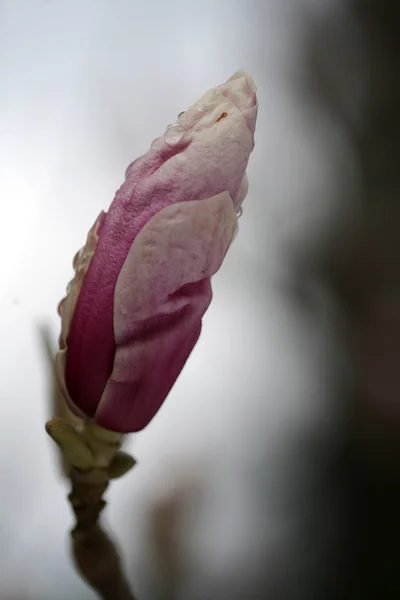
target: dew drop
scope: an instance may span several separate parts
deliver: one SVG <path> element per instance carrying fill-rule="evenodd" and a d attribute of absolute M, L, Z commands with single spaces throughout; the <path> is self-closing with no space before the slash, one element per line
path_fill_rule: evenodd
<path fill-rule="evenodd" d="M 154 139 L 152 143 L 151 144 L 151 149 L 156 151 L 161 149 L 163 146 L 163 138 L 161 137 L 157 137 L 159 138 Z"/>
<path fill-rule="evenodd" d="M 169 126 L 166 131 L 164 135 L 164 142 L 170 145 L 174 145 L 178 143 L 182 138 L 185 132 L 185 129 L 181 126 L 176 124 L 172 124 L 174 125 Z"/>
<path fill-rule="evenodd" d="M 83 250 L 83 248 L 82 247 L 75 255 L 73 261 L 73 268 L 76 269 L 79 261 L 81 258 Z"/>
<path fill-rule="evenodd" d="M 66 299 L 64 299 L 60 301 L 57 308 L 57 311 L 60 317 L 62 317 L 64 308 L 65 300 Z"/>

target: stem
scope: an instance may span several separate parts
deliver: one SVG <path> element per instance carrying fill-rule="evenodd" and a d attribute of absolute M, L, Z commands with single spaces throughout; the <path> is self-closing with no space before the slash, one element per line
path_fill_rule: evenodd
<path fill-rule="evenodd" d="M 76 517 L 76 527 L 71 531 L 72 549 L 75 565 L 82 578 L 94 589 L 103 600 L 136 600 L 123 573 L 120 558 L 114 544 L 104 531 L 99 520 L 100 514 L 107 503 L 103 500 L 103 495 L 109 484 L 107 470 L 97 468 L 86 471 L 82 471 L 72 468 L 70 475 L 72 486 L 72 491 L 68 497 Z"/>
<path fill-rule="evenodd" d="M 105 430 L 85 421 L 75 425 L 61 418 L 55 418 L 46 423 L 46 431 L 61 449 L 66 466 L 64 471 L 68 476 L 73 487 L 68 497 L 76 517 L 76 524 L 71 533 L 72 552 L 76 568 L 82 577 L 98 594 L 104 600 L 136 600 L 123 573 L 120 557 L 114 544 L 103 529 L 100 520 L 100 514 L 106 505 L 103 496 L 109 485 L 110 480 L 120 477 L 134 466 L 136 460 L 121 450 L 122 434 Z"/>

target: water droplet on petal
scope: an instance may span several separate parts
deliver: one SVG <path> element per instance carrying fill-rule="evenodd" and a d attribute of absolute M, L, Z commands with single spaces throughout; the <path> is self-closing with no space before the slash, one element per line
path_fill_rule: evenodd
<path fill-rule="evenodd" d="M 73 267 L 75 270 L 77 266 L 82 254 L 82 249 L 80 249 L 75 255 L 73 261 Z"/>
<path fill-rule="evenodd" d="M 159 138 L 154 139 L 150 146 L 152 150 L 158 150 L 162 148 L 163 146 L 163 138 L 161 137 L 157 137 Z"/>
<path fill-rule="evenodd" d="M 168 127 L 164 135 L 164 142 L 170 145 L 174 145 L 178 143 L 182 138 L 185 132 L 185 130 L 182 126 L 175 124 L 173 124 Z"/>
<path fill-rule="evenodd" d="M 57 307 L 57 311 L 60 317 L 62 317 L 64 308 L 65 300 L 66 299 L 62 299 L 59 303 Z"/>

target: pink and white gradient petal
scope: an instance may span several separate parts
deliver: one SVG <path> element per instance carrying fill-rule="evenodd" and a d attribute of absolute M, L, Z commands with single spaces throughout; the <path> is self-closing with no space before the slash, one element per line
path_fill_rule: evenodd
<path fill-rule="evenodd" d="M 212 296 L 210 277 L 218 271 L 237 230 L 237 219 L 231 196 L 226 192 L 205 200 L 186 202 L 167 207 L 154 216 L 140 232 L 134 242 L 118 278 L 115 293 L 114 322 L 115 338 L 117 346 L 113 370 L 95 415 L 95 422 L 101 426 L 123 432 L 136 431 L 144 428 L 160 407 L 184 365 L 200 334 L 201 319 L 208 307 Z"/>

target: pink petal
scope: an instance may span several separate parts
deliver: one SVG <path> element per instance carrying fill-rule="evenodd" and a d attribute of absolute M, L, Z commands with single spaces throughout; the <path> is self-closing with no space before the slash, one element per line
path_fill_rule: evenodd
<path fill-rule="evenodd" d="M 88 233 L 86 242 L 84 247 L 79 250 L 74 257 L 73 266 L 75 273 L 73 278 L 67 287 L 67 295 L 59 304 L 58 310 L 61 317 L 61 330 L 59 338 L 59 350 L 56 356 L 56 372 L 62 392 L 71 409 L 77 414 L 82 415 L 84 414 L 76 403 L 74 403 L 69 392 L 66 380 L 67 376 L 68 339 L 72 321 L 83 283 L 97 247 L 100 233 L 106 214 L 102 211 Z"/>
<path fill-rule="evenodd" d="M 138 235 L 131 248 L 118 278 L 115 294 L 114 320 L 115 338 L 117 346 L 113 371 L 105 389 L 94 420 L 101 426 L 121 432 L 137 431 L 144 428 L 157 412 L 178 376 L 199 336 L 201 328 L 201 319 L 208 307 L 212 296 L 210 278 L 219 268 L 237 229 L 237 220 L 231 197 L 226 192 L 205 200 L 188 202 L 172 205 L 162 210 L 148 222 Z"/>
<path fill-rule="evenodd" d="M 58 308 L 61 319 L 61 324 L 60 347 L 65 348 L 73 314 L 75 309 L 76 304 L 85 276 L 97 246 L 99 237 L 99 233 L 106 214 L 102 211 L 89 231 L 87 235 L 86 244 L 76 254 L 73 261 L 73 266 L 75 273 L 73 278 L 67 287 L 67 295 L 60 303 Z"/>
<path fill-rule="evenodd" d="M 102 226 L 97 247 L 83 282 L 69 326 L 66 368 L 66 386 L 76 405 L 89 415 L 93 416 L 113 368 L 115 348 L 113 315 L 115 286 L 122 266 L 136 237 L 144 226 L 160 211 L 173 204 L 206 199 L 226 191 L 231 195 L 235 209 L 239 206 L 245 192 L 242 184 L 249 157 L 254 144 L 254 129 L 257 110 L 257 100 L 248 75 L 241 72 L 224 85 L 211 91 L 186 111 L 184 115 L 157 140 L 146 154 L 128 167 L 126 179 L 116 195 Z"/>

